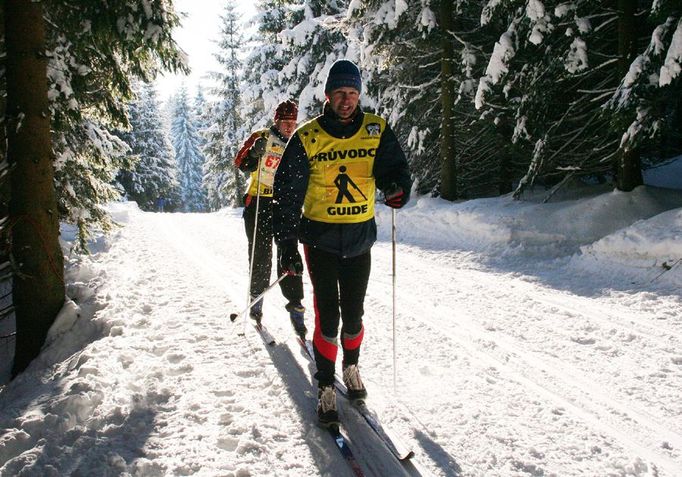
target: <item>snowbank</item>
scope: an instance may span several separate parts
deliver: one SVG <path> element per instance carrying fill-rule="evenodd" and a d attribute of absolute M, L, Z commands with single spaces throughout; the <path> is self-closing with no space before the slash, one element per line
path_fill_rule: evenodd
<path fill-rule="evenodd" d="M 661 261 L 682 257 L 680 238 L 682 230 L 678 217 L 682 212 L 672 210 L 682 207 L 682 195 L 679 191 L 642 186 L 629 193 L 615 191 L 591 197 L 544 204 L 513 200 L 510 196 L 453 203 L 440 199 L 421 197 L 397 213 L 398 237 L 401 242 L 440 249 L 447 248 L 476 251 L 497 256 L 518 254 L 552 258 L 588 252 L 605 256 L 616 257 L 644 258 Z M 381 240 L 390 240 L 391 211 L 385 207 L 379 207 L 378 218 Z M 636 243 L 631 239 L 622 240 L 617 237 L 638 237 Z"/>

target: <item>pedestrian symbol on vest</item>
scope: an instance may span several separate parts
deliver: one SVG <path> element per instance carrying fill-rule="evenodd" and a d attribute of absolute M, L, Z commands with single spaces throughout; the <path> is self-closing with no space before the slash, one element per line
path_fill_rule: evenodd
<path fill-rule="evenodd" d="M 335 202 L 336 204 L 342 203 L 344 197 L 351 203 L 355 203 L 356 201 L 349 189 L 349 185 L 353 187 L 363 198 L 365 201 L 367 198 L 353 181 L 346 173 L 346 166 L 340 166 L 339 170 L 340 172 L 334 180 L 334 185 L 338 188 L 338 193 Z"/>

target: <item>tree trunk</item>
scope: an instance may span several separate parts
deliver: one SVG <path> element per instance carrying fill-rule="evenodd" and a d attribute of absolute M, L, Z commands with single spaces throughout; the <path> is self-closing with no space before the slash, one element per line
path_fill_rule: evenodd
<path fill-rule="evenodd" d="M 514 190 L 513 186 L 512 165 L 512 154 L 513 144 L 505 138 L 512 137 L 512 129 L 507 118 L 502 120 L 497 124 L 495 134 L 491 137 L 499 144 L 498 153 L 498 162 L 499 168 L 497 186 L 498 184 L 498 195 L 504 195 L 510 193 Z"/>
<path fill-rule="evenodd" d="M 0 383 L 4 384 L 8 380 L 11 367 L 11 358 L 14 354 L 15 326 L 12 302 L 12 277 L 9 250 L 9 240 L 7 229 L 9 222 L 9 213 L 8 209 L 9 199 L 9 164 L 7 164 L 5 126 L 0 127 L 0 360 L 5 356 L 9 358 L 5 363 L 0 363 Z M 0 95 L 0 117 L 5 118 L 6 114 L 6 100 L 5 95 Z M 4 11 L 0 8 L 0 38 L 4 40 Z M 0 78 L 0 91 L 5 91 L 4 79 Z"/>
<path fill-rule="evenodd" d="M 503 195 L 513 192 L 513 187 L 511 173 L 510 156 L 505 147 L 500 150 L 500 155 L 501 155 L 499 163 L 500 167 L 499 171 L 498 190 L 499 195 Z"/>
<path fill-rule="evenodd" d="M 440 192 L 441 197 L 451 201 L 458 198 L 457 185 L 457 170 L 455 144 L 454 104 L 455 96 L 453 78 L 453 67 L 455 59 L 454 43 L 450 33 L 453 29 L 453 20 L 454 4 L 453 0 L 441 0 L 440 21 L 442 33 L 441 85 L 441 95 L 442 117 L 440 140 L 441 177 Z"/>
<path fill-rule="evenodd" d="M 17 336 L 13 375 L 23 371 L 39 353 L 48 331 L 64 302 L 63 259 L 58 240 L 59 226 L 54 184 L 54 170 L 51 149 L 50 124 L 47 93 L 47 59 L 45 55 L 45 28 L 42 12 L 42 3 L 31 0 L 4 0 L 6 43 L 7 115 L 7 157 L 11 167 L 11 197 L 9 205 L 13 261 L 15 268 L 13 295 L 16 317 Z"/>
<path fill-rule="evenodd" d="M 637 0 L 618 0 L 618 13 L 619 17 L 618 32 L 619 74 L 621 78 L 626 74 L 632 61 L 635 57 L 637 46 L 637 29 L 635 16 L 637 4 Z M 631 191 L 636 187 L 643 184 L 639 149 L 621 148 L 616 158 L 616 187 L 623 191 Z"/>

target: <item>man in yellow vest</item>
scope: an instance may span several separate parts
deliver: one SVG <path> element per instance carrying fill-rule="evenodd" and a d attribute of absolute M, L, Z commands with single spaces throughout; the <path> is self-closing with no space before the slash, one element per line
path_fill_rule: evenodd
<path fill-rule="evenodd" d="M 253 262 L 250 287 L 250 294 L 252 298 L 258 297 L 267 287 L 271 276 L 273 234 L 272 225 L 272 201 L 274 176 L 289 138 L 296 129 L 298 110 L 296 102 L 289 100 L 279 104 L 275 112 L 273 126 L 253 132 L 243 145 L 235 159 L 235 165 L 242 171 L 250 175 L 245 198 L 245 205 L 243 215 L 248 242 L 249 263 Z M 303 338 L 307 332 L 304 321 L 305 309 L 302 305 L 303 294 L 302 277 L 300 273 L 290 275 L 280 282 L 281 291 L 288 302 L 286 307 L 295 330 Z M 262 298 L 250 309 L 250 317 L 258 322 L 262 319 Z M 278 265 L 278 277 L 285 273 Z"/>
<path fill-rule="evenodd" d="M 280 266 L 285 270 L 301 274 L 303 266 L 297 243 L 302 242 L 314 293 L 315 323 L 313 339 L 318 385 L 318 418 L 321 425 L 328 426 L 338 423 L 334 379 L 340 321 L 343 378 L 351 400 L 364 400 L 367 393 L 360 377 L 358 366 L 360 347 L 363 337 L 363 306 L 371 265 L 370 249 L 375 241 L 377 232 L 374 216 L 376 188 L 384 191 L 385 203 L 391 207 L 400 208 L 408 201 L 412 183 L 406 159 L 394 133 L 383 118 L 362 111 L 358 104 L 362 88 L 360 71 L 352 61 L 338 60 L 331 66 L 325 86 L 326 100 L 322 114 L 298 128 L 288 143 L 275 177 L 274 188 L 273 225 Z"/>

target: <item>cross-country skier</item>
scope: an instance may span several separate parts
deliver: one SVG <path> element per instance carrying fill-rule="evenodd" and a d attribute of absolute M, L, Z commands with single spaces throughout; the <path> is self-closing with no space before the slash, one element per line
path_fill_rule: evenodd
<path fill-rule="evenodd" d="M 370 249 L 375 241 L 377 232 L 374 214 L 376 187 L 384 192 L 385 204 L 398 209 L 408 201 L 412 183 L 406 159 L 394 133 L 383 118 L 362 111 L 359 102 L 362 87 L 360 70 L 349 60 L 338 60 L 331 66 L 325 85 L 325 102 L 322 114 L 298 128 L 289 141 L 275 176 L 274 191 L 273 224 L 280 266 L 283 270 L 302 271 L 302 261 L 298 249 L 298 240 L 303 243 L 307 266 L 313 287 L 315 308 L 315 326 L 313 340 L 318 382 L 318 416 L 320 424 L 328 426 L 338 422 L 334 381 L 340 321 L 343 379 L 351 400 L 365 399 L 366 391 L 358 370 L 360 347 L 363 337 L 363 306 L 371 265 Z"/>
<path fill-rule="evenodd" d="M 281 159 L 286 143 L 296 128 L 297 123 L 298 107 L 294 101 L 289 100 L 279 104 L 275 112 L 273 126 L 253 132 L 239 151 L 235 159 L 235 165 L 242 171 L 251 175 L 244 200 L 245 204 L 243 215 L 248 242 L 249 263 L 253 262 L 253 266 L 250 287 L 250 294 L 252 298 L 259 296 L 266 288 L 269 282 L 271 273 L 273 233 L 272 226 L 272 201 L 274 176 Z M 304 319 L 302 271 L 288 276 L 280 282 L 281 291 L 288 301 L 286 308 L 295 331 L 301 336 L 305 336 L 306 330 Z M 250 317 L 258 322 L 262 319 L 262 308 L 263 302 L 261 298 L 250 310 Z M 278 265 L 278 277 L 285 272 Z"/>

